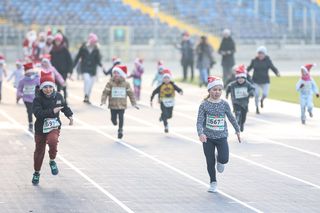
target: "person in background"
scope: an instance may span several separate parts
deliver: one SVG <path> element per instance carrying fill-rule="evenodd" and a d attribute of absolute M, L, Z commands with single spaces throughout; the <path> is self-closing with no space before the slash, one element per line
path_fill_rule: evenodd
<path fill-rule="evenodd" d="M 22 61 L 20 60 L 16 60 L 16 69 L 12 71 L 8 78 L 7 79 L 8 82 L 12 80 L 13 78 L 14 80 L 14 84 L 13 82 L 14 88 L 17 88 L 20 80 L 24 77 L 24 69 L 22 63 Z"/>
<path fill-rule="evenodd" d="M 143 59 L 139 58 L 137 58 L 134 63 L 134 69 L 132 73 L 129 77 L 129 78 L 132 77 L 133 79 L 134 92 L 136 100 L 138 101 L 140 100 L 141 90 L 142 80 L 142 76 L 144 72 L 143 61 Z"/>
<path fill-rule="evenodd" d="M 162 84 L 163 81 L 162 72 L 164 70 L 164 66 L 162 61 L 158 61 L 157 64 L 157 71 L 154 78 L 152 82 L 152 87 L 155 83 L 156 84 L 156 88 L 157 87 Z"/>
<path fill-rule="evenodd" d="M 193 44 L 190 38 L 190 36 L 188 32 L 184 32 L 182 35 L 182 40 L 180 45 L 181 46 L 177 48 L 180 49 L 181 53 L 181 63 L 183 71 L 183 81 L 187 81 L 188 77 L 188 68 L 190 67 L 191 72 L 191 76 L 190 80 L 193 81 L 194 77 L 194 49 Z"/>
<path fill-rule="evenodd" d="M 232 82 L 232 73 L 233 75 L 232 69 L 235 64 L 234 54 L 236 50 L 235 43 L 231 36 L 231 31 L 228 29 L 224 29 L 223 34 L 223 38 L 220 45 L 218 52 L 222 57 L 222 61 L 221 63 L 223 70 L 223 81 L 225 86 L 227 86 L 227 82 L 231 80 Z"/>
<path fill-rule="evenodd" d="M 3 55 L 0 55 L 0 102 L 1 104 L 2 96 L 2 87 L 3 77 L 7 77 L 7 72 L 6 68 L 5 59 Z"/>
<path fill-rule="evenodd" d="M 121 64 L 121 59 L 117 57 L 113 57 L 112 60 L 112 65 L 108 70 L 104 70 L 103 68 L 103 72 L 106 76 L 110 75 L 112 78 L 112 71 L 114 67 Z"/>

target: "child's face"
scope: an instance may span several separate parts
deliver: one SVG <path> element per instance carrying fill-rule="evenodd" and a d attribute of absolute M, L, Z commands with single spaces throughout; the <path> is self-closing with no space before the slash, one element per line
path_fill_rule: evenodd
<path fill-rule="evenodd" d="M 220 85 L 216 85 L 218 86 L 215 86 L 209 90 L 210 97 L 213 99 L 215 99 L 215 100 L 220 98 L 222 94 L 223 87 Z"/>
<path fill-rule="evenodd" d="M 52 86 L 45 86 L 45 88 L 44 86 L 42 90 L 45 95 L 49 96 L 53 93 L 54 89 Z"/>
<path fill-rule="evenodd" d="M 243 84 L 245 82 L 245 78 L 244 78 L 240 77 L 242 78 L 237 78 L 237 82 L 240 84 Z"/>
<path fill-rule="evenodd" d="M 119 80 L 121 76 L 120 76 L 119 72 L 115 71 L 114 73 L 113 71 L 113 76 L 115 80 Z"/>
<path fill-rule="evenodd" d="M 23 66 L 20 64 L 16 64 L 16 68 L 19 69 Z"/>
<path fill-rule="evenodd" d="M 49 67 L 49 63 L 46 61 L 42 61 L 41 64 L 44 68 L 48 68 Z"/>
<path fill-rule="evenodd" d="M 163 81 L 165 84 L 169 84 L 170 82 L 170 78 L 169 77 L 165 77 L 164 76 Z"/>

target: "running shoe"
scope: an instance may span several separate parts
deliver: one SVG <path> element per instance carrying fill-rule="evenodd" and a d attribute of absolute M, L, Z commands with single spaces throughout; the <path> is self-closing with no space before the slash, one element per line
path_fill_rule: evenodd
<path fill-rule="evenodd" d="M 124 130 L 120 129 L 118 131 L 118 139 L 122 139 L 123 137 L 123 131 Z"/>
<path fill-rule="evenodd" d="M 216 193 L 217 191 L 217 182 L 211 182 L 210 184 L 210 188 L 208 190 L 209 193 Z"/>
<path fill-rule="evenodd" d="M 256 114 L 260 114 L 259 108 L 257 106 L 256 110 Z"/>
<path fill-rule="evenodd" d="M 217 162 L 217 170 L 220 174 L 221 173 L 223 172 L 225 167 L 224 164 Z"/>
<path fill-rule="evenodd" d="M 170 132 L 169 131 L 169 129 L 168 125 L 166 125 L 164 131 L 166 133 Z"/>
<path fill-rule="evenodd" d="M 312 119 L 313 115 L 312 111 L 309 111 L 309 115 Z"/>
<path fill-rule="evenodd" d="M 55 161 L 50 161 L 49 165 L 50 165 L 52 175 L 57 175 L 59 172 L 57 165 Z"/>
<path fill-rule="evenodd" d="M 40 173 L 38 172 L 34 172 L 32 180 L 32 184 L 37 185 L 39 184 L 40 177 Z"/>

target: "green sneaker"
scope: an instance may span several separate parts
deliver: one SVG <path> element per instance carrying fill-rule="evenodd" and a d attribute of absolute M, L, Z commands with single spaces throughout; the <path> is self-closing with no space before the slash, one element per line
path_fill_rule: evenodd
<path fill-rule="evenodd" d="M 39 184 L 40 174 L 41 173 L 35 172 L 33 175 L 32 181 L 33 185 L 38 185 Z"/>
<path fill-rule="evenodd" d="M 50 161 L 49 165 L 50 165 L 52 175 L 57 175 L 59 172 L 57 165 L 55 161 Z"/>

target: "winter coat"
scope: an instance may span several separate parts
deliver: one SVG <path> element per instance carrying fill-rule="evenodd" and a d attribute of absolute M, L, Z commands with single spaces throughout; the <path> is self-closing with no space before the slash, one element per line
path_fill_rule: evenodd
<path fill-rule="evenodd" d="M 231 93 L 232 104 L 235 105 L 235 104 L 241 106 L 242 108 L 246 108 L 248 107 L 249 99 L 250 96 L 254 96 L 255 87 L 250 83 L 249 83 L 247 79 L 243 84 L 240 84 L 235 80 L 228 85 L 226 91 L 226 96 L 229 97 L 227 96 Z"/>
<path fill-rule="evenodd" d="M 111 109 L 126 109 L 127 107 L 127 97 L 129 97 L 130 101 L 133 106 L 136 105 L 136 101 L 132 90 L 129 83 L 124 80 L 126 79 L 120 78 L 119 82 L 115 81 L 114 77 L 112 77 L 105 87 L 102 94 L 101 101 L 102 104 L 105 104 L 108 97 L 108 108 Z"/>
<path fill-rule="evenodd" d="M 235 63 L 234 54 L 236 50 L 234 40 L 230 37 L 226 38 L 223 38 L 218 51 L 222 56 L 222 60 L 221 64 L 222 66 L 226 66 L 231 67 L 235 65 Z"/>
<path fill-rule="evenodd" d="M 197 68 L 201 70 L 202 69 L 209 69 L 213 66 L 214 62 L 213 53 L 213 48 L 208 44 L 201 43 L 197 46 L 196 50 L 197 58 Z"/>
<path fill-rule="evenodd" d="M 36 74 L 30 76 L 26 76 L 19 82 L 17 90 L 17 98 L 22 98 L 24 102 L 32 103 L 35 97 L 36 89 L 36 87 L 40 85 L 40 79 L 38 75 Z"/>
<path fill-rule="evenodd" d="M 266 56 L 263 60 L 259 60 L 257 57 L 251 61 L 251 63 L 247 68 L 248 73 L 252 68 L 254 71 L 252 78 L 252 81 L 257 84 L 263 84 L 270 83 L 269 70 L 270 68 L 277 76 L 279 73 L 278 69 L 274 66 L 269 56 Z"/>
<path fill-rule="evenodd" d="M 40 72 L 51 73 L 53 77 L 54 78 L 56 83 L 62 86 L 63 84 L 64 86 L 65 82 L 62 75 L 51 65 L 50 64 L 49 68 L 44 68 L 42 65 L 42 71 Z"/>
<path fill-rule="evenodd" d="M 318 94 L 319 92 L 318 88 L 314 80 L 312 78 L 308 81 L 306 81 L 301 79 L 297 82 L 296 86 L 296 90 L 300 93 L 300 96 L 305 96 L 305 97 L 309 96 L 313 96 L 314 94 Z M 303 85 L 301 88 L 302 83 Z"/>
<path fill-rule="evenodd" d="M 174 82 L 171 82 L 167 84 L 163 83 L 155 89 L 152 93 L 151 98 L 150 100 L 152 101 L 155 95 L 158 94 L 159 94 L 159 99 L 162 103 L 167 99 L 174 99 L 175 95 L 175 91 L 180 92 L 178 93 L 182 92 L 182 89 L 177 86 Z M 165 102 L 164 105 L 166 106 Z"/>
<path fill-rule="evenodd" d="M 182 57 L 181 58 L 181 64 L 183 65 L 193 63 L 194 58 L 193 45 L 191 41 L 189 40 L 185 41 L 182 41 L 181 44 L 181 49 L 180 47 Z"/>
<path fill-rule="evenodd" d="M 66 117 L 72 117 L 73 113 L 69 107 L 67 105 L 63 97 L 60 93 L 55 92 L 49 97 L 48 97 L 40 90 L 33 102 L 33 114 L 34 114 L 36 118 L 35 125 L 35 132 L 38 133 L 44 133 L 44 124 L 45 120 L 50 119 L 56 119 L 60 125 L 56 128 L 60 129 L 61 127 L 61 123 L 59 115 L 59 111 L 58 113 L 54 113 L 53 110 L 54 108 L 63 106 L 62 107 L 61 112 L 63 112 Z"/>
<path fill-rule="evenodd" d="M 51 63 L 57 70 L 62 76 L 64 79 L 65 81 L 69 73 L 72 74 L 73 67 L 71 55 L 69 51 L 64 45 L 60 45 L 59 47 L 53 46 L 53 47 L 50 53 L 51 55 Z"/>
<path fill-rule="evenodd" d="M 74 67 L 75 67 L 80 59 L 81 59 L 80 65 L 81 73 L 88 73 L 92 76 L 95 76 L 97 72 L 97 68 L 98 64 L 101 68 L 102 67 L 101 60 L 101 55 L 99 50 L 98 47 L 94 47 L 94 49 L 90 52 L 87 46 L 87 44 L 83 44 L 80 48 L 74 62 Z"/>

